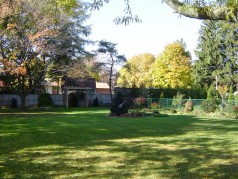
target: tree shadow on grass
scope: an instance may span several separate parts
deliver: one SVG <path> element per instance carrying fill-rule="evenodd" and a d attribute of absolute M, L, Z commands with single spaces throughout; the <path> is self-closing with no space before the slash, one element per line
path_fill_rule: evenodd
<path fill-rule="evenodd" d="M 167 178 L 238 178 L 238 149 L 236 137 L 238 133 L 238 124 L 237 120 L 224 119 L 201 119 L 190 116 L 175 115 L 164 118 L 147 117 L 145 118 L 120 118 L 110 119 L 106 117 L 105 111 L 97 112 L 66 114 L 48 114 L 44 116 L 38 115 L 32 117 L 26 116 L 15 116 L 14 120 L 8 119 L 0 119 L 0 126 L 1 130 L 0 141 L 1 148 L 0 155 L 0 167 L 2 171 L 0 178 L 58 177 L 87 178 L 130 178 L 134 177 Z"/>

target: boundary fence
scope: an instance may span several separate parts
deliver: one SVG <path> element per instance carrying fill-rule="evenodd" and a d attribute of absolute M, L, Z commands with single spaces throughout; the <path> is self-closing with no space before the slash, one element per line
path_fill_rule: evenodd
<path fill-rule="evenodd" d="M 184 99 L 181 101 L 180 99 L 166 98 L 146 98 L 147 105 L 147 109 L 151 107 L 151 103 L 156 102 L 159 106 L 159 108 L 166 109 L 175 109 L 184 107 L 186 101 L 190 100 L 194 103 L 193 104 L 194 109 L 200 109 L 202 102 L 206 99 Z M 93 106 L 93 102 L 96 97 L 98 98 L 98 101 L 100 105 L 110 105 L 111 103 L 111 99 L 109 94 L 89 94 L 88 97 L 88 104 Z M 21 103 L 21 100 L 19 96 L 14 94 L 0 94 L 0 106 L 11 106 L 11 102 L 13 98 L 17 100 L 17 103 L 19 107 Z M 65 106 L 65 102 L 64 95 L 62 94 L 52 94 L 51 97 L 55 106 Z M 26 97 L 26 105 L 27 107 L 32 106 L 37 106 L 38 104 L 38 94 L 31 94 Z M 225 109 L 227 107 L 229 107 L 238 106 L 238 100 L 224 100 Z M 134 98 L 130 98 L 130 101 L 133 101 Z"/>
<path fill-rule="evenodd" d="M 89 94 L 88 96 L 89 104 L 93 105 L 91 104 L 93 104 L 93 100 L 97 98 L 98 98 L 98 100 L 99 104 L 104 105 L 112 104 L 111 103 L 111 99 L 110 94 Z M 113 96 L 114 98 L 114 95 Z"/>
<path fill-rule="evenodd" d="M 88 101 L 89 105 L 91 105 L 93 104 L 93 100 L 97 97 L 100 105 L 106 105 L 111 104 L 111 99 L 109 94 L 89 94 L 88 97 Z M 11 103 L 12 99 L 16 99 L 18 107 L 20 106 L 21 102 L 20 96 L 19 96 L 15 94 L 0 94 L 0 106 L 11 106 Z M 51 94 L 51 97 L 53 101 L 54 106 L 65 106 L 65 98 L 63 94 Z M 38 94 L 31 94 L 26 97 L 26 105 L 27 107 L 36 106 L 38 105 Z"/>
<path fill-rule="evenodd" d="M 207 99 L 185 99 L 179 100 L 181 99 L 165 98 L 148 98 L 146 99 L 147 103 L 147 107 L 150 108 L 151 104 L 151 103 L 156 102 L 159 106 L 159 108 L 166 109 L 176 109 L 184 107 L 186 102 L 189 100 L 191 100 L 193 104 L 194 109 L 200 109 L 201 107 L 202 102 L 206 100 Z M 224 108 L 229 108 L 234 106 L 238 106 L 238 100 L 224 100 Z"/>
<path fill-rule="evenodd" d="M 5 95 L 0 95 L 0 106 L 11 106 L 11 103 L 12 99 L 16 99 L 17 103 L 18 108 L 19 107 L 21 103 L 21 97 L 15 94 L 3 94 Z M 26 97 L 26 106 L 28 107 L 33 106 L 37 106 L 38 104 L 38 94 L 31 94 Z M 64 95 L 62 95 L 52 94 L 51 97 L 55 106 L 64 106 Z"/>

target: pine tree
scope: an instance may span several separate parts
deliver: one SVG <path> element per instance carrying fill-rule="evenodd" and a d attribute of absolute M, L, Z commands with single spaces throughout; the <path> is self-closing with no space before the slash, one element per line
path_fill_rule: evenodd
<path fill-rule="evenodd" d="M 238 75 L 234 73 L 238 70 L 238 66 L 237 62 L 238 58 L 237 54 L 238 52 L 238 30 L 237 25 L 223 22 L 205 21 L 201 27 L 200 32 L 199 42 L 196 50 L 196 54 L 199 59 L 195 63 L 193 70 L 194 81 L 201 84 L 209 86 L 218 82 L 222 84 L 228 84 L 235 85 L 238 81 Z"/>

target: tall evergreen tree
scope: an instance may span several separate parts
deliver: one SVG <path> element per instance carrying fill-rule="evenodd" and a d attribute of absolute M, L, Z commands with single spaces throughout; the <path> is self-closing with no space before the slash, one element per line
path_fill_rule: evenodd
<path fill-rule="evenodd" d="M 193 72 L 194 81 L 207 86 L 214 85 L 218 83 L 224 84 L 228 84 L 235 85 L 238 81 L 237 73 L 238 71 L 238 62 L 237 64 L 238 58 L 238 28 L 237 24 L 222 22 L 205 21 L 201 27 L 200 32 L 199 42 L 196 50 L 196 54 L 198 58 L 194 65 Z"/>

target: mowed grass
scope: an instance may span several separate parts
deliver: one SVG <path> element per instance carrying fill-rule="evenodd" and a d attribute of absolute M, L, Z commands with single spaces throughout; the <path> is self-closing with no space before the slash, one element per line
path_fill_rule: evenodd
<path fill-rule="evenodd" d="M 122 118 L 107 118 L 109 110 L 98 108 L 79 108 L 77 109 L 54 109 L 47 111 L 29 111 L 26 113 L 4 110 L 0 111 L 0 178 L 184 178 L 238 178 L 238 119 L 203 118 L 181 115 L 170 115 L 166 117 Z"/>

